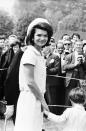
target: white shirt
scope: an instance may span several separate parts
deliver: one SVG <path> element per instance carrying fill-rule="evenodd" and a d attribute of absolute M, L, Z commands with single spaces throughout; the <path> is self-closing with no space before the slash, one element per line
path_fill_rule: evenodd
<path fill-rule="evenodd" d="M 63 126 L 63 130 L 61 131 L 86 131 L 86 112 L 83 106 L 77 104 L 77 105 L 71 108 L 67 108 L 62 115 L 55 115 L 51 113 L 49 113 L 48 118 L 53 121 L 57 123 L 57 127 L 58 126 L 60 125 L 62 129 Z"/>

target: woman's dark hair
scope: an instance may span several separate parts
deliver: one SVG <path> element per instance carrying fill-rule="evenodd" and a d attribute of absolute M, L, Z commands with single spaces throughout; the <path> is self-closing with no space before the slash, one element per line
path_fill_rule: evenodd
<path fill-rule="evenodd" d="M 84 42 L 83 47 L 86 46 L 86 42 L 85 44 Z"/>
<path fill-rule="evenodd" d="M 64 36 L 68 36 L 70 40 L 70 35 L 66 34 L 63 34 L 61 37 L 62 40 Z"/>
<path fill-rule="evenodd" d="M 53 34 L 53 30 L 51 26 L 52 25 L 50 25 L 47 23 L 40 23 L 36 25 L 32 28 L 32 29 L 30 33 L 26 38 L 26 44 L 28 45 L 29 44 L 34 45 L 34 41 L 33 40 L 36 28 L 37 29 L 41 29 L 45 31 L 47 31 L 48 35 L 48 40 L 46 44 L 46 45 L 43 46 L 48 46 L 51 38 Z"/>
<path fill-rule="evenodd" d="M 80 39 L 80 34 L 76 33 L 73 33 L 71 37 L 72 39 L 75 35 L 76 36 Z"/>
<path fill-rule="evenodd" d="M 19 40 L 15 40 L 17 41 L 14 41 L 13 45 L 12 43 L 11 46 L 12 48 L 17 45 L 19 45 L 19 49 L 21 46 L 21 42 Z"/>
<path fill-rule="evenodd" d="M 84 104 L 85 102 L 85 92 L 82 88 L 78 87 L 73 89 L 69 92 L 69 99 L 75 103 Z"/>

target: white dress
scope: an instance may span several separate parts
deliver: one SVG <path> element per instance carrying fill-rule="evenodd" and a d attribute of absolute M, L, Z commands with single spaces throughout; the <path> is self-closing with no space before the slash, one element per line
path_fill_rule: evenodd
<path fill-rule="evenodd" d="M 34 65 L 34 79 L 39 88 L 43 95 L 44 95 L 45 91 L 46 77 L 46 70 L 45 61 L 44 59 L 38 51 L 31 45 L 29 45 L 25 52 L 24 53 L 24 54 L 21 60 L 19 74 L 19 79 L 20 93 L 17 105 L 17 111 L 15 124 L 14 131 L 40 131 L 42 130 L 43 120 L 43 114 L 41 110 L 41 105 L 40 101 L 36 99 L 34 95 L 31 91 L 29 87 L 28 88 L 27 83 L 25 78 L 25 74 L 23 68 L 24 68 L 24 64 L 26 64 L 26 63 Z"/>

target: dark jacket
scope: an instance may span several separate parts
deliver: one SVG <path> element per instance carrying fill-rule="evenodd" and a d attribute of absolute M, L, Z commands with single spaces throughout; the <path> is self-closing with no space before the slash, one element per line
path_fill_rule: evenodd
<path fill-rule="evenodd" d="M 86 79 L 86 56 L 85 58 L 85 62 L 80 65 L 76 67 L 75 64 L 75 59 L 76 55 L 75 57 L 75 52 L 72 53 L 68 55 L 67 54 L 66 61 L 64 67 L 63 67 L 66 72 L 66 78 L 67 76 L 66 81 L 66 87 L 68 87 L 69 83 L 72 81 L 74 81 L 70 79 L 72 78 L 85 79 Z"/>
<path fill-rule="evenodd" d="M 21 58 L 23 54 L 23 52 L 20 48 L 19 50 L 15 55 L 13 58 L 13 59 L 10 65 L 8 70 L 7 75 L 5 82 L 4 86 L 5 84 L 5 100 L 7 101 L 7 105 L 14 105 L 18 102 L 17 101 L 19 94 L 19 67 Z"/>
<path fill-rule="evenodd" d="M 47 74 L 52 75 L 60 75 L 60 74 L 61 70 L 60 72 L 61 68 L 60 65 L 61 67 L 61 65 L 59 56 L 57 56 L 53 54 L 49 56 L 46 61 L 47 70 Z"/>
<path fill-rule="evenodd" d="M 13 58 L 14 54 L 14 52 L 12 48 L 9 48 L 5 53 L 1 55 L 0 60 L 0 69 L 4 69 L 2 70 L 0 70 L 0 99 L 3 99 L 4 95 L 4 82 L 6 78 L 8 68 Z"/>

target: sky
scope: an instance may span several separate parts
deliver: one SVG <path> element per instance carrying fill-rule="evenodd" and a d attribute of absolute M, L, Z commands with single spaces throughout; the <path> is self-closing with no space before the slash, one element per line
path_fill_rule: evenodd
<path fill-rule="evenodd" d="M 40 4 L 38 3 L 43 2 L 45 5 L 46 1 L 48 2 L 52 0 L 0 0 L 0 10 L 5 11 L 10 15 L 8 16 L 12 16 L 12 19 L 13 17 L 16 21 L 18 17 L 19 16 L 23 13 L 25 12 L 23 11 L 27 11 L 26 10 L 30 12 L 33 11 L 35 11 L 33 10 L 37 7 L 33 7 L 36 5 L 34 4 Z"/>
<path fill-rule="evenodd" d="M 11 14 L 13 10 L 13 5 L 14 7 L 15 0 L 0 0 L 0 9 L 6 11 Z"/>
<path fill-rule="evenodd" d="M 29 2 L 27 3 L 32 2 L 41 1 L 39 0 L 0 0 L 0 10 L 2 10 L 7 11 L 10 15 L 14 15 L 13 14 L 17 6 L 18 7 L 18 5 L 20 9 L 21 6 L 19 6 L 23 3 L 25 3 Z M 19 8 L 17 8 L 17 9 L 18 9 Z"/>

